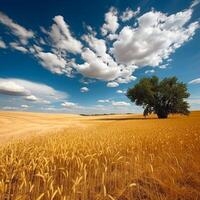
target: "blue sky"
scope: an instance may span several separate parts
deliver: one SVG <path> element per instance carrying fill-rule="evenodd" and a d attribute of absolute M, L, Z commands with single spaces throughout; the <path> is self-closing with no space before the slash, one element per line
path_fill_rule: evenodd
<path fill-rule="evenodd" d="M 189 101 L 192 110 L 200 109 L 200 0 L 171 0 L 167 1 L 155 0 L 145 0 L 141 1 L 129 0 L 124 1 L 120 0 L 83 1 L 77 0 L 70 1 L 58 0 L 41 1 L 9 0 L 0 0 L 0 110 L 16 110 L 50 112 L 83 113 L 111 113 L 142 112 L 141 108 L 131 103 L 124 94 L 127 89 L 135 84 L 142 77 L 156 75 L 161 78 L 175 75 L 182 81 L 188 84 L 188 88 L 191 95 Z"/>

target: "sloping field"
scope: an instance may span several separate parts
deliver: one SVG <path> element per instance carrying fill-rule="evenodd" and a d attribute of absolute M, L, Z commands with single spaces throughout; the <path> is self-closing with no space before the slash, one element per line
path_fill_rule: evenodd
<path fill-rule="evenodd" d="M 79 124 L 79 118 L 81 118 L 77 115 L 52 114 L 36 113 L 14 112 L 13 112 L 0 112 L 0 143 L 4 143 L 13 139 L 25 137 L 32 135 L 38 135 L 53 131 L 53 132 L 61 130 L 65 128 L 76 126 L 84 126 L 84 124 Z"/>
<path fill-rule="evenodd" d="M 9 199 L 36 200 L 46 199 L 65 200 L 163 200 L 200 200 L 200 112 L 192 112 L 189 117 L 173 115 L 168 119 L 157 119 L 153 116 L 146 119 L 139 115 L 121 115 L 86 117 L 76 115 L 27 113 L 0 112 L 0 199 L 5 200 Z"/>

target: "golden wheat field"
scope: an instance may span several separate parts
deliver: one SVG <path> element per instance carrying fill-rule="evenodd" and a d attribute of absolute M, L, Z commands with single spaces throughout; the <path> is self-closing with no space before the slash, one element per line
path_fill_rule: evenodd
<path fill-rule="evenodd" d="M 192 112 L 189 117 L 175 115 L 167 119 L 157 119 L 153 116 L 146 119 L 139 115 L 126 115 L 98 116 L 90 117 L 74 115 L 29 113 L 0 112 L 0 199 L 3 200 L 54 200 L 172 200 L 200 200 L 200 112 Z"/>

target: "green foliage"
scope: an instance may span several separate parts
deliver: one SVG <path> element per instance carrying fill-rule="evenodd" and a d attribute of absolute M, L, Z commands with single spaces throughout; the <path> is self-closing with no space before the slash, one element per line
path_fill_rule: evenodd
<path fill-rule="evenodd" d="M 183 114 L 185 115 L 189 114 L 189 109 L 188 111 L 189 106 L 185 99 L 189 97 L 190 94 L 187 91 L 187 85 L 181 82 L 178 82 L 178 79 L 175 77 L 166 78 L 162 80 L 159 80 L 159 78 L 155 76 L 154 76 L 150 78 L 142 78 L 134 87 L 129 89 L 127 92 L 127 96 L 133 103 L 134 101 L 136 105 L 143 106 L 144 110 L 144 116 L 149 115 L 147 114 L 155 113 L 157 114 L 159 118 L 167 118 L 170 113 L 174 114 L 177 113 Z"/>

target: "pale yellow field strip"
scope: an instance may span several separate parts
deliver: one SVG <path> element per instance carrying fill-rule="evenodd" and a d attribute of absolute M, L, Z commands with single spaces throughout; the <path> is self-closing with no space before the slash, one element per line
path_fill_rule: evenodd
<path fill-rule="evenodd" d="M 150 117 L 146 120 L 142 115 L 122 115 L 88 116 L 84 116 L 68 114 L 52 114 L 42 113 L 20 112 L 0 112 L 0 143 L 4 143 L 12 139 L 26 137 L 32 135 L 45 134 L 51 132 L 57 132 L 61 130 L 66 129 L 86 128 L 89 126 L 93 126 L 94 127 L 98 125 L 105 126 L 109 125 L 110 126 L 124 128 L 131 124 L 133 132 L 140 131 L 148 131 L 154 127 L 158 129 L 167 128 L 170 122 L 170 127 L 176 127 L 177 123 L 182 124 L 178 126 L 180 127 L 185 125 L 192 126 L 191 122 L 193 121 L 195 126 L 200 125 L 199 114 L 200 112 L 193 112 L 189 117 L 175 115 L 166 120 L 158 120 L 155 115 Z"/>

